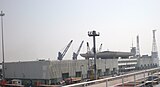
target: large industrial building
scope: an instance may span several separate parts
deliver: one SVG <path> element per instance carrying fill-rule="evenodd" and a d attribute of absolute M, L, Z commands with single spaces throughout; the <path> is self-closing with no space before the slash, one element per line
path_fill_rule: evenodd
<path fill-rule="evenodd" d="M 84 78 L 84 79 L 88 77 L 89 70 L 91 70 L 93 62 L 92 60 L 64 60 L 62 61 L 37 61 L 19 62 L 15 62 L 5 63 L 5 73 L 6 79 L 16 79 L 27 80 L 40 81 L 44 83 L 55 83 L 60 81 L 63 79 L 71 77 L 80 77 Z M 112 73 L 112 72 L 116 72 L 118 70 L 118 66 L 117 63 L 118 63 L 117 59 L 110 59 L 106 60 L 100 59 L 98 60 L 97 61 L 97 67 L 98 73 L 96 73 L 100 76 L 108 74 L 106 75 L 108 75 Z"/>

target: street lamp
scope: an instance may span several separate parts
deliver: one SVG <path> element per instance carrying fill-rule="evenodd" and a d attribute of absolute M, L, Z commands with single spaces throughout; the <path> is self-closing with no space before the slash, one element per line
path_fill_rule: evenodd
<path fill-rule="evenodd" d="M 96 42 L 95 37 L 100 35 L 99 32 L 97 34 L 96 31 L 89 31 L 88 34 L 89 37 L 93 37 L 93 44 L 94 58 L 94 79 L 97 79 L 97 75 L 96 62 L 97 57 L 96 52 Z"/>
<path fill-rule="evenodd" d="M 4 80 L 5 79 L 5 75 L 4 64 L 4 43 L 3 30 L 3 16 L 5 15 L 2 10 L 0 14 L 1 18 L 1 28 L 2 32 L 1 30 L 2 36 L 1 35 L 2 39 L 2 59 L 3 57 L 2 64 L 2 76 L 3 74 L 2 78 Z"/>

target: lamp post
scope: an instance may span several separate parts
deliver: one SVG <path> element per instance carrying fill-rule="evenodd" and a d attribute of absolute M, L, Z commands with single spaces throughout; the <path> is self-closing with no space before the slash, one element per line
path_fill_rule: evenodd
<path fill-rule="evenodd" d="M 100 35 L 99 32 L 97 34 L 96 31 L 89 31 L 88 34 L 89 37 L 93 37 L 93 44 L 94 58 L 94 79 L 97 79 L 97 74 L 96 61 L 97 57 L 96 52 L 96 41 L 95 37 Z"/>
<path fill-rule="evenodd" d="M 1 18 L 1 29 L 2 37 L 1 35 L 2 39 L 2 56 L 3 60 L 2 61 L 2 76 L 3 74 L 2 78 L 4 80 L 5 79 L 5 75 L 4 64 L 4 42 L 3 29 L 3 16 L 5 15 L 2 10 L 0 14 Z"/>

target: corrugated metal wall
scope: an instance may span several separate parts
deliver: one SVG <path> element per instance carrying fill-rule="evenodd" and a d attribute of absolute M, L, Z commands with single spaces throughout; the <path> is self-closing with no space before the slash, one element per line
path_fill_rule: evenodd
<path fill-rule="evenodd" d="M 50 73 L 51 78 L 62 78 L 62 73 L 69 73 L 70 78 L 71 77 L 75 77 L 76 72 L 81 72 L 81 70 L 84 76 L 88 75 L 87 74 L 88 66 L 88 60 L 62 60 L 64 61 L 60 61 L 54 62 L 56 61 L 51 62 L 50 69 L 51 72 Z M 105 73 L 105 69 L 108 68 L 112 71 L 114 67 L 115 68 L 118 69 L 118 60 L 116 59 L 106 59 L 108 60 L 101 59 L 97 59 L 97 69 L 101 69 L 103 73 L 104 71 Z M 92 61 L 94 60 L 90 60 L 89 62 L 89 66 L 93 65 L 94 62 Z M 56 74 L 52 73 L 54 72 L 58 74 Z"/>
<path fill-rule="evenodd" d="M 91 61 L 85 60 L 64 60 L 60 61 L 37 61 L 19 62 L 14 62 L 6 63 L 5 65 L 6 69 L 5 70 L 6 74 L 6 78 L 12 78 L 35 79 L 49 79 L 62 78 L 62 73 L 69 73 L 70 78 L 71 77 L 75 77 L 76 76 L 76 72 L 81 72 L 82 70 L 82 75 L 83 74 L 85 78 L 87 75 L 87 71 L 89 67 L 88 68 L 88 63 L 89 61 L 89 66 L 93 65 L 94 62 L 90 60 Z M 116 59 L 106 59 L 108 60 L 101 59 L 97 59 L 97 69 L 101 69 L 103 73 L 104 71 L 105 73 L 105 68 L 109 68 L 111 72 L 114 69 L 112 68 L 117 68 L 118 70 L 118 60 Z"/>
<path fill-rule="evenodd" d="M 17 62 L 5 63 L 5 74 L 6 78 L 16 78 L 31 79 L 49 79 L 49 70 L 48 72 L 49 61 L 33 61 L 31 62 Z"/>

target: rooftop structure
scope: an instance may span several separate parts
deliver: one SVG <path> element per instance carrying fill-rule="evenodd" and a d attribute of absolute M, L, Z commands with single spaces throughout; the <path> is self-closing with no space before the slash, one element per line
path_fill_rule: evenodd
<path fill-rule="evenodd" d="M 127 57 L 134 55 L 130 52 L 120 52 L 116 51 L 118 52 L 114 51 L 105 51 L 97 53 L 97 58 L 106 59 L 117 58 L 121 57 L 122 58 L 129 58 Z M 85 59 L 92 58 L 94 57 L 94 55 L 90 53 L 91 54 L 87 53 L 84 53 L 86 54 L 79 54 L 83 57 L 85 57 Z"/>

